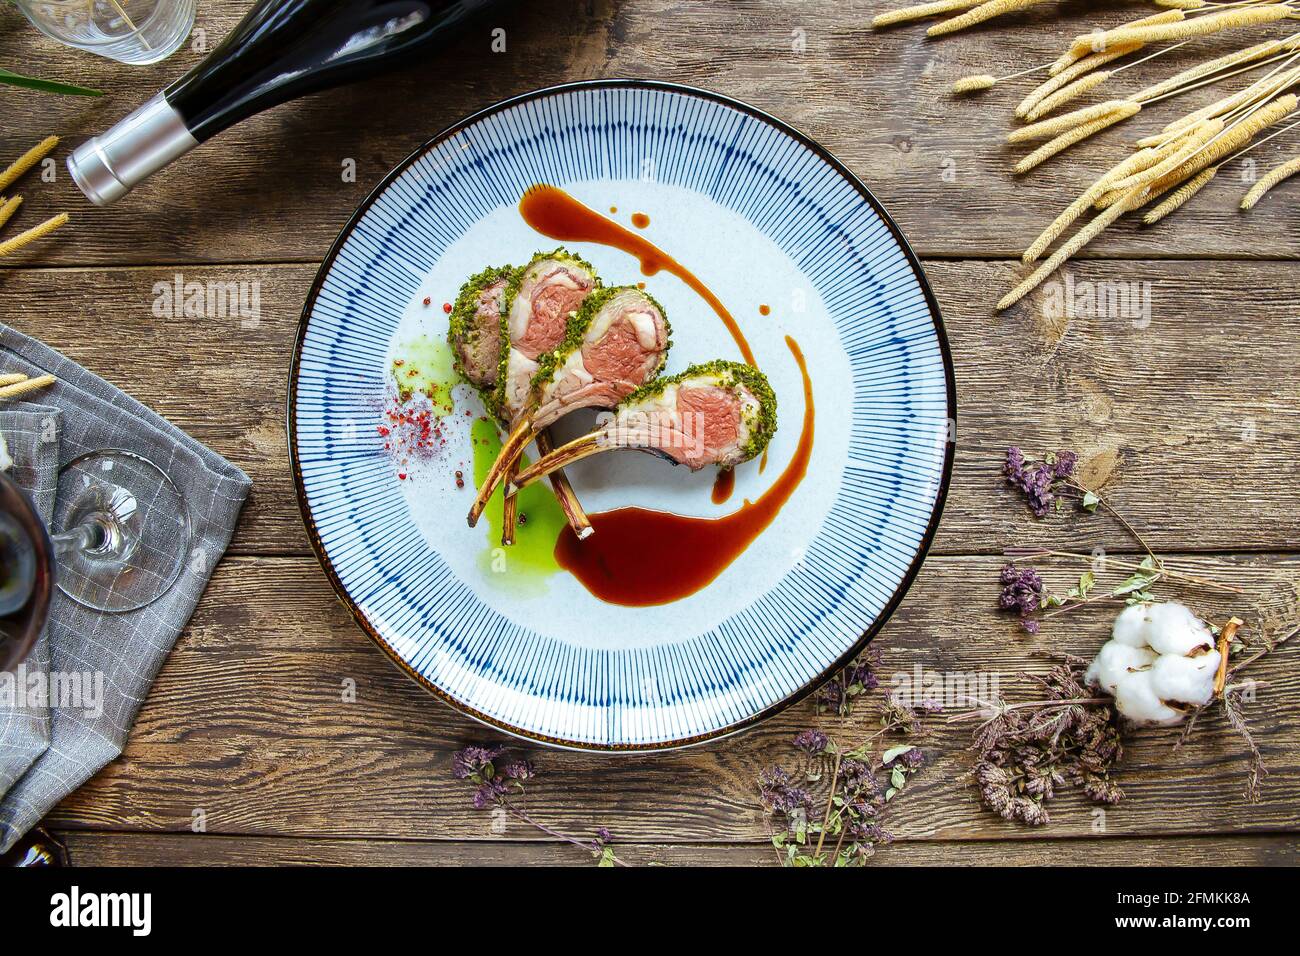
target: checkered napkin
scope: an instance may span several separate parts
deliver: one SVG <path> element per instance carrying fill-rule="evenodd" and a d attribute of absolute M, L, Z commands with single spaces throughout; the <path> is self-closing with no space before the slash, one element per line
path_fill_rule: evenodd
<path fill-rule="evenodd" d="M 0 406 L 0 426 L 15 461 L 13 478 L 31 493 L 44 516 L 52 510 L 58 467 L 87 452 L 111 448 L 130 451 L 158 464 L 177 486 L 189 511 L 192 533 L 191 554 L 179 579 L 164 596 L 147 607 L 123 614 L 101 614 L 75 603 L 56 590 L 44 634 L 26 664 L 29 685 L 32 672 L 60 675 L 102 675 L 103 698 L 92 708 L 0 708 L 0 853 L 4 851 L 60 801 L 121 753 L 134 719 L 162 663 L 194 609 L 218 560 L 226 549 L 251 482 L 243 472 L 113 386 L 36 341 L 0 323 L 0 372 L 53 373 L 59 381 L 32 396 L 38 404 L 23 402 Z"/>

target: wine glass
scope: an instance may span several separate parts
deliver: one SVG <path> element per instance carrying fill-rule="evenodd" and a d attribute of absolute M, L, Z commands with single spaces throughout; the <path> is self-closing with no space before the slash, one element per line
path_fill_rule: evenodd
<path fill-rule="evenodd" d="M 13 0 L 33 25 L 44 34 L 67 45 L 101 55 L 127 64 L 140 65 L 158 62 L 174 52 L 191 32 L 195 20 L 196 0 Z"/>
<path fill-rule="evenodd" d="M 185 502 L 172 481 L 160 467 L 145 457 L 118 448 L 90 452 L 69 462 L 60 472 L 50 535 L 57 559 L 57 586 L 67 597 L 91 609 L 111 613 L 123 613 L 144 607 L 165 594 L 179 577 L 190 549 L 191 525 Z"/>
<path fill-rule="evenodd" d="M 3 477 L 0 517 L 8 516 L 8 522 L 0 525 L 0 581 L 13 577 L 15 615 L 22 619 L 13 631 L 21 637 L 7 641 L 0 659 L 8 670 L 32 647 L 47 612 L 51 571 L 60 591 L 80 605 L 105 613 L 122 613 L 143 608 L 169 591 L 183 570 L 192 539 L 191 521 L 183 497 L 166 473 L 150 459 L 122 449 L 105 449 L 83 454 L 60 470 L 54 510 L 47 534 L 30 502 L 11 480 Z M 7 527 L 13 534 L 2 536 Z"/>

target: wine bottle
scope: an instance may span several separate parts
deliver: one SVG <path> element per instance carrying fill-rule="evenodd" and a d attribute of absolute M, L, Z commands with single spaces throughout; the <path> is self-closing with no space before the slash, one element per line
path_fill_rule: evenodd
<path fill-rule="evenodd" d="M 106 132 L 79 146 L 68 158 L 68 169 L 80 189 L 98 206 L 113 202 L 147 177 L 211 137 L 250 116 L 300 96 L 358 80 L 410 61 L 498 0 L 259 0 L 228 37 L 199 65 Z"/>
<path fill-rule="evenodd" d="M 34 549 L 30 537 L 15 518 L 5 513 L 0 513 L 0 618 L 15 614 L 26 605 L 35 588 L 37 564 Z"/>

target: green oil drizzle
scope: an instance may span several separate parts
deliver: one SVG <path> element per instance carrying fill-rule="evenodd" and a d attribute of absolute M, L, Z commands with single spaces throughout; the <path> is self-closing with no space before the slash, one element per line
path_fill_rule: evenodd
<path fill-rule="evenodd" d="M 540 481 L 519 492 L 519 514 L 524 520 L 517 525 L 514 546 L 502 547 L 500 542 L 503 520 L 503 496 L 501 487 L 494 492 L 480 521 L 487 526 L 488 549 L 479 559 L 488 581 L 499 581 L 513 589 L 525 588 L 530 594 L 544 591 L 543 579 L 560 570 L 554 556 L 556 540 L 567 521 L 548 484 Z M 500 449 L 501 442 L 495 423 L 480 417 L 474 421 L 471 430 L 475 487 L 483 482 Z"/>
<path fill-rule="evenodd" d="M 418 392 L 427 396 L 435 407 L 447 412 L 455 410 L 451 392 L 458 380 L 450 347 L 444 340 L 421 335 L 401 345 L 390 369 L 397 387 L 400 401 L 405 402 Z"/>

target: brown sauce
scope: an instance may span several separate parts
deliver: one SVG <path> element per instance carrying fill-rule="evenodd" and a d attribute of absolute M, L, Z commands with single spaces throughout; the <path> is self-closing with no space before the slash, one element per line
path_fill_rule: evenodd
<path fill-rule="evenodd" d="M 523 219 L 539 233 L 562 242 L 594 242 L 617 248 L 639 259 L 642 274 L 652 276 L 663 270 L 675 275 L 709 304 L 727 328 L 746 362 L 757 367 L 757 363 L 746 339 L 737 322 L 716 295 L 692 273 L 669 255 L 647 240 L 586 206 L 561 189 L 547 184 L 539 184 L 530 188 L 520 200 L 519 207 Z"/>
<path fill-rule="evenodd" d="M 716 519 L 689 517 L 631 507 L 589 516 L 597 533 L 580 543 L 569 527 L 562 529 L 554 550 L 558 564 L 573 573 L 593 595 L 607 602 L 627 606 L 645 606 L 669 603 L 695 593 L 716 579 L 774 519 L 806 475 L 813 447 L 815 415 L 811 382 L 803 355 L 797 343 L 787 335 L 786 341 L 802 373 L 805 409 L 799 441 L 791 461 L 770 488 L 754 502 L 747 501 L 735 513 Z"/>
<path fill-rule="evenodd" d="M 770 306 L 766 304 L 760 304 L 758 308 L 760 315 L 765 316 L 769 316 L 771 312 Z"/>
<path fill-rule="evenodd" d="M 712 503 L 720 505 L 726 503 L 733 494 L 735 485 L 735 469 L 723 469 L 718 472 L 713 485 L 711 496 Z"/>
<path fill-rule="evenodd" d="M 640 212 L 634 212 L 631 217 L 631 221 L 634 226 L 639 229 L 644 229 L 648 227 L 650 223 L 650 218 L 647 214 Z"/>

